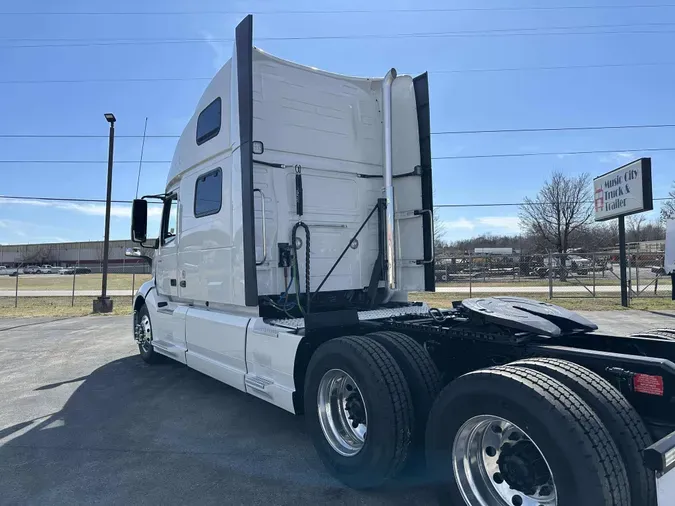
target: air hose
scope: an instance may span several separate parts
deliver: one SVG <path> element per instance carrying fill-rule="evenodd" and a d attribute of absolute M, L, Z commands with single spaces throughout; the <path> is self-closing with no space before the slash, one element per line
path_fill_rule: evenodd
<path fill-rule="evenodd" d="M 310 231 L 308 226 L 300 220 L 294 225 L 292 229 L 293 261 L 294 281 L 298 306 L 303 315 L 310 313 L 310 309 L 311 302 L 310 293 Z M 305 260 L 306 264 L 305 275 L 305 285 L 306 307 L 304 310 L 300 300 L 299 271 L 298 262 L 297 231 L 301 226 L 305 232 Z"/>

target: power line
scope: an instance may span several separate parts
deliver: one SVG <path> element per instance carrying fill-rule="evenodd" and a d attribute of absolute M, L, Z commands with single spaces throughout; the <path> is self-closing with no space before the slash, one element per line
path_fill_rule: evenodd
<path fill-rule="evenodd" d="M 453 135 L 476 134 L 515 133 L 551 132 L 564 131 L 591 131 L 608 130 L 631 129 L 646 129 L 675 128 L 675 124 L 649 124 L 589 126 L 556 127 L 524 128 L 489 129 L 481 130 L 455 130 L 431 132 L 431 135 Z M 0 138 L 66 138 L 85 139 L 89 138 L 102 139 L 108 139 L 108 135 L 70 134 L 0 134 Z M 165 138 L 169 139 L 180 138 L 180 135 L 116 135 L 116 138 Z"/>
<path fill-rule="evenodd" d="M 606 68 L 638 67 L 643 66 L 666 66 L 675 65 L 675 62 L 637 62 L 635 63 L 616 63 L 594 64 L 569 65 L 547 66 L 515 67 L 489 68 L 463 69 L 454 69 L 429 71 L 430 74 L 457 73 L 478 73 L 501 72 L 530 71 L 564 70 L 575 69 Z"/>
<path fill-rule="evenodd" d="M 3 200 L 32 201 L 59 202 L 86 203 L 105 203 L 106 199 L 94 199 L 67 197 L 50 197 L 28 196 L 0 195 L 0 203 Z M 487 203 L 453 204 L 435 204 L 434 207 L 441 208 L 483 207 L 509 207 L 526 205 L 525 202 L 511 202 L 507 203 Z M 130 204 L 134 201 L 128 200 L 112 200 L 111 203 L 122 204 Z M 653 198 L 654 201 L 663 201 L 670 200 L 670 197 Z M 548 204 L 544 202 L 531 202 L 526 204 L 542 205 Z M 593 203 L 593 200 L 586 201 L 574 202 L 575 203 Z"/>
<path fill-rule="evenodd" d="M 78 79 L 63 79 L 41 80 L 1 80 L 0 84 L 43 84 L 66 83 L 70 84 L 75 83 L 107 83 L 130 82 L 145 82 L 168 81 L 186 81 L 209 80 L 213 79 L 213 75 L 209 77 L 173 77 L 151 78 L 100 78 Z M 675 65 L 675 61 L 671 64 Z"/>
<path fill-rule="evenodd" d="M 31 164 L 41 163 L 60 164 L 106 164 L 109 162 L 102 160 L 0 160 L 0 164 L 20 164 L 18 163 Z M 115 160 L 113 164 L 138 164 L 140 160 L 123 160 L 119 161 Z M 148 164 L 156 164 L 171 163 L 171 160 L 167 160 L 163 161 L 159 160 L 150 160 L 152 161 L 143 160 L 143 163 Z"/>
<path fill-rule="evenodd" d="M 473 34 L 523 32 L 535 32 L 543 30 L 567 30 L 588 29 L 625 28 L 649 26 L 662 27 L 670 27 L 675 26 L 675 22 L 644 22 L 639 23 L 602 24 L 582 25 L 526 27 L 516 27 L 489 29 L 431 32 L 418 32 L 399 34 L 374 34 L 299 36 L 287 37 L 289 36 L 256 37 L 256 40 L 285 40 L 289 38 L 293 40 L 297 39 L 301 40 L 319 38 L 370 38 L 407 36 L 412 37 L 418 37 Z M 233 42 L 234 38 L 211 38 L 111 38 L 103 39 L 81 38 L 1 38 L 0 42 L 55 42 L 78 43 L 144 43 L 159 42 L 163 43 L 184 42 Z"/>
<path fill-rule="evenodd" d="M 599 5 L 595 6 L 581 5 L 559 6 L 509 7 L 468 7 L 446 8 L 420 8 L 416 9 L 408 8 L 383 10 L 379 9 L 311 10 L 294 10 L 248 11 L 226 10 L 194 11 L 40 11 L 0 12 L 0 15 L 20 15 L 24 16 L 37 15 L 164 15 L 219 15 L 223 14 L 234 15 L 297 15 L 355 14 L 378 13 L 382 14 L 397 13 L 418 13 L 429 12 L 433 13 L 448 12 L 483 12 L 561 10 L 612 10 L 666 8 L 674 8 L 675 4 L 647 4 L 645 5 Z"/>
<path fill-rule="evenodd" d="M 454 135 L 477 134 L 512 133 L 550 132 L 565 131 L 583 131 L 606 130 L 631 129 L 646 129 L 669 128 L 675 128 L 675 124 L 645 124 L 643 125 L 622 125 L 598 126 L 555 127 L 533 128 L 494 129 L 488 130 L 461 130 L 447 131 L 431 132 L 431 135 Z"/>
<path fill-rule="evenodd" d="M 525 202 L 505 203 L 483 203 L 461 204 L 434 204 L 434 208 L 450 208 L 483 207 L 519 207 L 525 205 L 542 205 L 553 204 L 553 202 L 533 202 L 535 201 L 526 203 Z M 592 200 L 583 201 L 564 202 L 560 204 L 576 204 L 580 203 L 587 204 L 591 204 L 595 202 Z M 670 200 L 670 197 L 663 197 L 659 198 L 653 198 L 652 201 L 663 201 Z"/>
<path fill-rule="evenodd" d="M 593 35 L 614 34 L 626 35 L 635 34 L 673 34 L 675 30 L 635 30 L 627 31 L 623 30 L 587 31 L 580 32 L 568 31 L 549 32 L 543 31 L 529 32 L 524 30 L 538 30 L 551 29 L 564 30 L 584 28 L 583 26 L 564 28 L 552 28 L 487 30 L 474 32 L 467 31 L 453 32 L 376 34 L 293 36 L 256 37 L 255 41 L 279 41 L 334 40 L 392 39 L 413 38 L 478 38 L 501 37 L 544 36 Z M 145 40 L 144 39 L 89 42 L 59 43 L 53 44 L 16 44 L 0 46 L 3 49 L 30 48 L 45 48 L 123 46 L 163 45 L 170 44 L 216 43 L 235 42 L 233 38 L 214 38 L 210 39 L 167 39 Z"/>
<path fill-rule="evenodd" d="M 429 74 L 457 74 L 480 73 L 507 72 L 532 71 L 567 70 L 603 68 L 620 68 L 654 66 L 671 66 L 675 65 L 675 61 L 670 62 L 647 62 L 625 63 L 588 64 L 576 65 L 542 66 L 462 69 L 454 69 L 432 70 L 428 71 Z M 0 80 L 0 84 L 49 84 L 100 83 L 139 82 L 184 81 L 209 81 L 213 79 L 213 76 L 205 76 L 203 77 L 167 77 L 133 78 L 101 78 L 67 79 L 29 80 Z M 411 76 L 420 72 L 410 72 Z"/>
<path fill-rule="evenodd" d="M 432 157 L 432 160 L 476 159 L 541 156 L 567 155 L 572 156 L 576 155 L 597 154 L 607 154 L 623 152 L 666 152 L 675 151 L 675 148 L 629 148 L 625 149 L 594 150 L 576 151 L 552 152 L 512 153 L 503 153 L 476 155 L 463 155 L 441 156 Z M 0 164 L 18 164 L 22 163 L 26 164 L 37 163 L 66 164 L 102 164 L 108 162 L 103 160 L 0 160 Z M 169 160 L 155 160 L 145 161 L 142 163 L 163 164 L 172 162 Z M 123 160 L 113 162 L 119 164 L 137 164 L 140 160 Z"/>
<path fill-rule="evenodd" d="M 623 149 L 601 150 L 576 151 L 558 152 L 544 152 L 522 153 L 501 153 L 495 154 L 473 155 L 444 156 L 432 157 L 433 160 L 464 159 L 498 158 L 517 157 L 543 156 L 560 155 L 570 155 L 568 156 L 591 154 L 608 154 L 622 152 L 658 152 L 675 151 L 675 148 L 643 148 L 639 149 Z"/>
<path fill-rule="evenodd" d="M 0 138 L 96 138 L 109 139 L 108 135 L 71 134 L 0 134 Z M 145 138 L 179 138 L 181 135 L 146 135 Z M 142 138 L 144 135 L 119 135 L 115 134 L 115 139 L 124 138 Z"/>
<path fill-rule="evenodd" d="M 59 202 L 86 203 L 106 203 L 106 199 L 68 198 L 46 197 L 28 196 L 0 195 L 0 201 L 5 200 L 34 201 Z M 112 203 L 130 204 L 133 202 L 129 200 L 111 200 Z"/>

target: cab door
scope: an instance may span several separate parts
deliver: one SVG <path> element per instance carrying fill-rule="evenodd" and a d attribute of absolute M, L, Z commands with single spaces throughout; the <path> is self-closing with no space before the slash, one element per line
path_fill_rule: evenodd
<path fill-rule="evenodd" d="M 158 294 L 174 298 L 178 296 L 177 258 L 178 240 L 178 192 L 173 192 L 164 202 L 161 221 L 159 243 L 159 249 L 156 256 L 156 268 L 155 272 L 156 280 L 156 286 Z"/>

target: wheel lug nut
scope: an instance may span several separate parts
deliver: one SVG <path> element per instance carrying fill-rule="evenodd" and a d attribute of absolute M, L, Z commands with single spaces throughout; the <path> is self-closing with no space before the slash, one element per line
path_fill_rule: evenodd
<path fill-rule="evenodd" d="M 495 483 L 500 484 L 504 482 L 504 480 L 500 473 L 498 472 L 493 475 L 493 481 L 494 479 Z"/>
<path fill-rule="evenodd" d="M 491 428 L 493 432 L 498 434 L 502 432 L 502 429 L 500 425 L 495 424 L 491 426 Z"/>
<path fill-rule="evenodd" d="M 494 457 L 495 456 L 497 452 L 495 448 L 491 446 L 488 446 L 485 450 L 486 454 L 490 457 Z"/>
<path fill-rule="evenodd" d="M 512 504 L 515 506 L 520 506 L 523 504 L 523 500 L 521 496 L 515 495 L 512 499 Z"/>

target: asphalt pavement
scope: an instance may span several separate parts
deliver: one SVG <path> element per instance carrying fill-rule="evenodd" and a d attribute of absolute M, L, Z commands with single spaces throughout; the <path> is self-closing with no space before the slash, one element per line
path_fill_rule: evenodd
<path fill-rule="evenodd" d="M 153 366 L 143 363 L 131 338 L 130 317 L 102 317 L 57 319 L 0 319 L 0 504 L 54 505 L 97 504 L 301 505 L 310 504 L 387 505 L 436 504 L 435 495 L 428 487 L 397 482 L 385 490 L 358 492 L 345 488 L 325 472 L 304 432 L 302 419 L 174 362 Z M 675 312 L 624 311 L 584 313 L 609 332 L 626 333 L 655 326 L 675 326 Z"/>
<path fill-rule="evenodd" d="M 150 367 L 139 358 L 132 339 L 129 317 L 81 317 L 55 321 L 22 319 L 0 320 L 0 503 L 4 505 L 147 504 L 178 505 L 321 505 L 325 504 L 386 505 L 435 504 L 434 494 L 428 489 L 396 484 L 385 490 L 358 492 L 346 488 L 326 473 L 304 431 L 304 420 L 174 362 Z"/>

